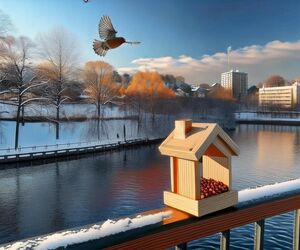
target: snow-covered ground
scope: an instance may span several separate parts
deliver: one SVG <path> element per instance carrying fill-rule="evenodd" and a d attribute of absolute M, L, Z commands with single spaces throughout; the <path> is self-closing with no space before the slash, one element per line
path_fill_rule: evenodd
<path fill-rule="evenodd" d="M 143 216 L 139 215 L 133 218 L 126 218 L 115 221 L 109 219 L 103 223 L 75 230 L 68 230 L 31 239 L 17 242 L 0 247 L 0 250 L 42 249 L 55 249 L 59 247 L 65 247 L 68 245 L 84 242 L 95 239 L 100 239 L 107 236 L 112 235 L 134 229 L 141 228 L 145 226 L 155 224 L 160 222 L 167 218 L 170 218 L 172 215 L 171 211 L 162 212 Z M 238 192 L 238 201 L 237 208 L 243 204 L 248 204 L 252 202 L 256 202 L 262 199 L 266 201 L 275 197 L 283 196 L 287 194 L 300 191 L 300 178 L 293 180 L 249 189 L 245 189 Z"/>
<path fill-rule="evenodd" d="M 112 142 L 118 141 L 118 139 L 122 140 L 124 136 L 124 125 L 126 132 L 126 139 L 147 138 L 161 138 L 167 135 L 174 126 L 174 119 L 190 118 L 197 122 L 216 122 L 224 128 L 234 129 L 235 125 L 234 119 L 216 111 L 215 113 L 203 115 L 192 110 L 188 110 L 183 112 L 179 112 L 173 115 L 168 115 L 156 114 L 153 121 L 152 115 L 147 113 L 141 113 L 139 122 L 135 119 L 121 119 L 115 120 L 113 119 L 101 121 L 100 136 L 101 141 Z M 97 138 L 97 121 L 91 119 L 81 121 L 66 121 L 60 123 L 60 138 L 56 141 L 55 130 L 55 124 L 50 122 L 26 122 L 20 126 L 19 147 L 21 148 L 17 151 L 30 150 L 23 147 L 31 147 L 33 150 L 49 148 L 62 147 L 61 144 L 65 144 L 66 148 L 69 148 L 69 144 L 74 146 L 76 144 L 93 143 Z M 14 146 L 15 130 L 16 125 L 15 121 L 0 121 L 0 154 L 4 154 L 4 151 L 12 152 Z M 125 111 L 116 107 L 107 107 L 104 109 L 105 117 L 120 117 L 135 115 L 130 111 Z M 85 111 L 87 114 L 92 105 L 86 104 L 76 105 L 68 104 L 63 107 L 72 111 L 74 115 L 84 115 Z M 4 113 L 0 114 L 2 117 L 11 115 L 13 111 L 10 111 L 8 114 Z M 0 106 L 0 108 L 7 107 L 10 105 Z"/>
<path fill-rule="evenodd" d="M 67 119 L 71 117 L 75 118 L 78 117 L 90 118 L 96 115 L 96 109 L 95 105 L 91 104 L 62 104 L 61 107 L 60 114 L 61 118 L 65 118 Z M 26 117 L 43 117 L 54 118 L 56 113 L 55 107 L 50 105 L 45 105 L 33 104 L 25 106 L 25 113 Z M 108 107 L 110 106 L 104 106 L 102 112 L 103 110 L 103 117 L 107 117 L 112 118 L 128 116 L 129 115 L 133 115 L 132 111 L 129 113 L 116 106 Z M 16 117 L 16 106 L 0 103 L 0 117 L 5 118 L 12 118 Z"/>
<path fill-rule="evenodd" d="M 62 122 L 60 125 L 60 136 L 59 140 L 56 140 L 55 133 L 55 124 L 44 122 L 25 123 L 25 126 L 20 125 L 19 150 L 21 152 L 27 152 L 29 149 L 35 151 L 43 151 L 46 149 L 52 149 L 65 147 L 66 149 L 76 146 L 92 145 L 120 141 L 124 141 L 124 126 L 126 130 L 126 139 L 134 139 L 146 137 L 146 133 L 142 127 L 138 132 L 137 121 L 133 120 L 109 120 L 101 122 L 100 131 L 100 141 L 97 141 L 97 123 L 94 119 L 89 121 L 75 122 Z M 13 152 L 15 133 L 15 121 L 0 121 L 0 154 L 3 154 L 3 151 L 8 151 L 5 153 L 9 153 Z M 153 133 L 153 137 L 157 134 Z"/>
<path fill-rule="evenodd" d="M 140 125 L 139 125 L 137 120 L 124 119 L 120 120 L 108 120 L 102 121 L 99 129 L 100 137 L 99 142 L 97 139 L 98 134 L 97 129 L 97 120 L 92 120 L 77 122 L 64 122 L 60 123 L 60 139 L 56 141 L 55 132 L 55 124 L 52 123 L 42 122 L 25 123 L 25 126 L 20 125 L 19 149 L 16 151 L 21 153 L 26 152 L 33 152 L 60 149 L 66 149 L 75 147 L 92 146 L 110 143 L 114 143 L 120 141 L 124 141 L 124 127 L 126 134 L 126 140 L 145 138 L 151 139 L 156 138 L 161 138 L 167 135 L 174 125 L 174 120 L 171 118 L 160 116 L 157 117 L 154 123 L 148 118 L 144 118 Z M 9 154 L 14 153 L 15 123 L 14 121 L 0 121 L 0 154 Z"/>

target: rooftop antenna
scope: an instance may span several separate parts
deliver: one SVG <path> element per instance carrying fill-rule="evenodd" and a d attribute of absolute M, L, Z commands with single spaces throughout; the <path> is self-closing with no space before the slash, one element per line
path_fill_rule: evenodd
<path fill-rule="evenodd" d="M 232 48 L 230 45 L 227 49 L 227 68 L 229 72 L 230 70 L 230 53 Z"/>

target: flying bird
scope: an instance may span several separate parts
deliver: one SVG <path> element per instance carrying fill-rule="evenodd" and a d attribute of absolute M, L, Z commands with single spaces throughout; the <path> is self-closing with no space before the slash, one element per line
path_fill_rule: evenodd
<path fill-rule="evenodd" d="M 138 44 L 141 42 L 133 42 L 127 41 L 122 37 L 116 37 L 117 32 L 114 28 L 110 19 L 108 16 L 104 16 L 100 18 L 99 27 L 99 35 L 102 40 L 104 41 L 100 41 L 95 39 L 93 43 L 93 48 L 96 54 L 100 55 L 101 56 L 105 56 L 107 52 L 109 49 L 113 49 L 118 47 L 124 43 L 133 44 Z"/>

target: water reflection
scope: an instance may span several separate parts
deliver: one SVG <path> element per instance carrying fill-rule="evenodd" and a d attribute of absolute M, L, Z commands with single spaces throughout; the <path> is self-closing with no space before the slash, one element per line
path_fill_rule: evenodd
<path fill-rule="evenodd" d="M 157 144 L 139 148 L 98 154 L 94 156 L 70 161 L 52 163 L 29 167 L 0 170 L 0 243 L 41 234 L 103 220 L 109 218 L 115 218 L 163 206 L 162 191 L 169 188 L 169 157 L 161 157 L 157 149 Z M 240 147 L 241 151 L 240 158 L 233 157 L 233 187 L 239 190 L 246 187 L 266 184 L 300 177 L 300 150 L 299 137 L 300 127 L 282 127 L 251 125 L 242 125 L 230 134 Z M 290 249 L 292 233 L 292 214 L 288 213 L 268 220 L 266 226 L 266 243 L 267 249 Z M 232 230 L 232 249 L 251 249 L 253 236 L 253 225 L 246 226 Z M 219 245 L 219 236 L 215 235 L 190 243 L 191 249 L 216 249 Z"/>
<path fill-rule="evenodd" d="M 294 151 L 295 145 L 296 133 L 290 132 L 277 132 L 275 137 L 273 131 L 258 131 L 257 136 L 257 148 L 256 152 L 257 156 L 255 164 L 258 168 L 269 168 L 265 165 L 267 161 L 271 166 L 276 164 L 280 164 L 284 168 L 288 168 L 293 166 L 294 160 L 294 154 L 289 153 Z"/>

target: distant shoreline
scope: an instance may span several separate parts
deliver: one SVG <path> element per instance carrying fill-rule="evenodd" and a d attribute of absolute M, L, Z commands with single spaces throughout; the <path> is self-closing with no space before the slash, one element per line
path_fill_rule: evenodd
<path fill-rule="evenodd" d="M 299 126 L 300 124 L 300 120 L 290 121 L 292 120 L 257 120 L 259 119 L 254 120 L 240 119 L 235 121 L 237 122 L 235 123 L 240 124 L 250 124 L 267 125 L 273 125 L 290 126 Z"/>
<path fill-rule="evenodd" d="M 56 123 L 55 118 L 53 117 L 33 116 L 25 116 L 24 119 L 20 118 L 20 123 L 24 122 L 23 121 L 27 123 L 30 122 L 45 122 Z M 59 122 L 80 122 L 93 120 L 97 120 L 99 118 L 95 117 L 78 116 L 74 117 L 61 117 Z M 99 119 L 101 120 L 137 120 L 138 118 L 138 116 L 134 115 L 130 116 L 118 117 L 103 117 Z M 16 117 L 12 117 L 10 118 L 6 117 L 2 117 L 1 119 L 0 117 L 0 121 L 11 121 L 15 122 L 16 121 Z"/>

